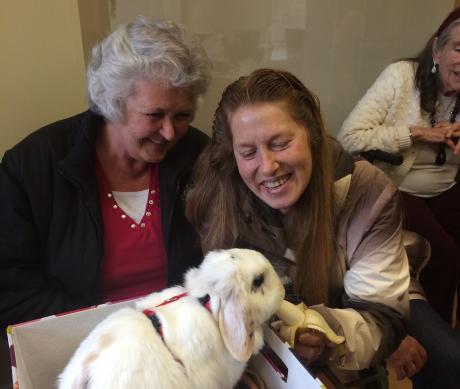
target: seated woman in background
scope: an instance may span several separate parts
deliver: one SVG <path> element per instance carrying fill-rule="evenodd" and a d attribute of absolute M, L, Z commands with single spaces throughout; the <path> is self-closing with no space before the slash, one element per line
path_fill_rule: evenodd
<path fill-rule="evenodd" d="M 429 240 L 432 248 L 432 258 L 421 275 L 421 281 L 431 305 L 446 321 L 451 322 L 454 297 L 458 287 L 460 263 L 460 187 L 457 183 L 460 160 L 460 143 L 455 142 L 460 133 L 460 126 L 457 122 L 460 109 L 460 51 L 460 9 L 456 9 L 439 27 L 416 58 L 391 64 L 382 73 L 346 119 L 339 135 L 339 139 L 347 151 L 354 153 L 377 149 L 390 153 L 401 153 L 404 159 L 402 165 L 396 166 L 383 163 L 378 164 L 391 178 L 402 192 L 406 229 L 417 232 Z"/>
<path fill-rule="evenodd" d="M 197 237 L 183 212 L 183 194 L 195 159 L 208 141 L 208 137 L 190 126 L 199 96 L 205 93 L 209 82 L 210 64 L 202 48 L 181 29 L 171 22 L 153 22 L 139 16 L 132 22 L 121 26 L 94 48 L 87 75 L 90 110 L 47 126 L 33 133 L 5 154 L 0 167 L 0 289 L 0 327 L 103 302 L 137 297 L 162 288 L 171 283 L 181 282 L 184 270 L 203 260 Z"/>
<path fill-rule="evenodd" d="M 459 182 L 460 144 L 457 140 L 460 135 L 459 113 L 460 107 L 460 7 L 448 15 L 417 57 L 389 65 L 376 80 L 345 121 L 338 138 L 348 152 L 357 153 L 377 149 L 390 153 L 400 153 L 403 158 L 402 164 L 396 166 L 381 162 L 378 164 L 391 178 L 402 193 L 405 228 L 420 234 L 430 242 L 432 251 L 431 259 L 421 274 L 420 279 L 428 300 L 436 312 L 444 319 L 445 324 L 422 298 L 411 303 L 412 316 L 409 331 L 428 351 L 428 364 L 414 380 L 416 387 L 458 387 L 458 378 L 453 377 L 455 372 L 460 372 L 460 334 L 450 328 L 452 318 L 458 321 L 458 312 L 453 312 L 454 298 L 459 286 L 460 262 L 460 188 Z M 406 371 L 404 375 L 412 375 Z"/>
<path fill-rule="evenodd" d="M 365 161 L 353 162 L 342 150 L 338 143 L 326 135 L 317 99 L 297 78 L 288 72 L 265 69 L 260 69 L 230 84 L 225 90 L 215 115 L 212 140 L 197 162 L 193 184 L 187 196 L 187 215 L 199 232 L 204 251 L 241 245 L 258 249 L 269 258 L 285 282 L 286 288 L 321 314 L 332 328 L 346 339 L 345 346 L 332 347 L 322 333 L 308 331 L 298 334 L 295 351 L 308 364 L 323 358 L 333 367 L 350 370 L 360 370 L 385 359 L 397 346 L 405 334 L 404 322 L 409 310 L 408 296 L 409 272 L 401 234 L 402 226 L 398 191 L 381 171 Z"/>

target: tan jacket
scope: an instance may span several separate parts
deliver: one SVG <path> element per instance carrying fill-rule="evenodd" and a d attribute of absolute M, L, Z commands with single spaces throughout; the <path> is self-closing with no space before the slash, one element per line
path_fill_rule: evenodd
<path fill-rule="evenodd" d="M 402 237 L 402 223 L 399 194 L 396 188 L 382 172 L 365 161 L 357 161 L 352 175 L 345 176 L 336 182 L 336 192 L 341 204 L 341 212 L 337 237 L 337 250 L 339 254 L 341 270 L 343 274 L 343 287 L 347 297 L 356 308 L 336 309 L 325 307 L 315 307 L 326 319 L 331 327 L 346 338 L 346 352 L 337 362 L 340 367 L 353 370 L 367 367 L 372 363 L 383 359 L 399 344 L 399 340 L 388 338 L 389 334 L 384 318 L 379 317 L 373 310 L 371 304 L 369 310 L 359 309 L 360 302 L 370 303 L 378 308 L 385 306 L 398 313 L 407 320 L 409 316 L 409 268 Z"/>
<path fill-rule="evenodd" d="M 339 258 L 337 271 L 342 275 L 342 281 L 335 294 L 343 294 L 345 298 L 340 308 L 332 308 L 325 306 L 316 306 L 312 307 L 323 315 L 331 327 L 346 339 L 345 347 L 335 348 L 331 354 L 329 363 L 334 366 L 349 370 L 360 370 L 384 359 L 397 347 L 405 333 L 405 322 L 409 315 L 409 300 L 408 296 L 409 276 L 409 268 L 402 238 L 402 225 L 399 193 L 389 179 L 378 169 L 365 161 L 354 162 L 354 168 L 352 174 L 345 171 L 335 184 L 337 199 L 341 208 L 338 222 L 337 247 Z M 265 236 L 258 234 L 253 225 L 248 223 L 248 231 L 242 231 L 242 236 L 252 247 L 263 251 L 272 262 L 279 273 L 286 275 L 284 267 L 288 261 L 279 257 L 286 257 L 286 243 L 281 226 L 276 227 L 276 219 L 269 231 L 264 231 Z M 273 239 L 266 239 L 270 234 Z"/>

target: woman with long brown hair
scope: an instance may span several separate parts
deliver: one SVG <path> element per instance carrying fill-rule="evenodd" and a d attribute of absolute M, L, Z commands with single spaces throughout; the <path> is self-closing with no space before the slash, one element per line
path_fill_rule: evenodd
<path fill-rule="evenodd" d="M 385 175 L 365 161 L 354 162 L 343 153 L 338 143 L 326 134 L 317 99 L 296 77 L 287 72 L 268 69 L 260 69 L 230 84 L 225 90 L 215 115 L 212 140 L 197 162 L 193 186 L 188 193 L 186 213 L 199 232 L 204 251 L 235 246 L 244 246 L 259 249 L 269 258 L 285 282 L 288 296 L 302 300 L 322 315 L 333 329 L 346 339 L 345 346 L 333 347 L 321 333 L 304 332 L 297 335 L 295 351 L 308 363 L 324 358 L 334 366 L 349 370 L 360 370 L 382 360 L 396 348 L 404 334 L 404 320 L 408 312 L 408 268 L 402 240 L 399 195 Z"/>

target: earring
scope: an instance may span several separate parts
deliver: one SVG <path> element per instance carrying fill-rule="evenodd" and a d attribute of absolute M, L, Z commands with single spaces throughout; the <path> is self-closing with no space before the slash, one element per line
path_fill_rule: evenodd
<path fill-rule="evenodd" d="M 433 67 L 431 68 L 431 72 L 432 74 L 436 74 L 437 72 L 437 64 L 435 63 L 433 63 Z"/>

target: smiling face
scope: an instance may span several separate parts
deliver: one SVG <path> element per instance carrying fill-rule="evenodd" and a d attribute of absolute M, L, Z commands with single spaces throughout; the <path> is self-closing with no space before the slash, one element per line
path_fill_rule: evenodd
<path fill-rule="evenodd" d="M 460 91 L 460 25 L 456 25 L 450 32 L 448 40 L 445 46 L 444 46 L 438 50 L 434 49 L 433 52 L 433 61 L 439 65 L 439 75 L 441 80 L 443 91 L 442 89 L 443 94 L 448 95 Z"/>
<path fill-rule="evenodd" d="M 310 143 L 307 129 L 294 120 L 289 112 L 286 102 L 260 103 L 241 106 L 230 115 L 229 122 L 233 140 L 233 150 L 240 176 L 251 191 L 259 198 L 271 207 L 285 213 L 298 201 L 310 182 L 312 170 L 312 160 Z"/>
<path fill-rule="evenodd" d="M 121 123 L 110 123 L 111 131 L 109 132 L 112 142 L 120 154 L 127 158 L 146 163 L 157 163 L 164 159 L 167 153 L 186 133 L 194 113 L 194 100 L 190 89 L 185 87 L 173 87 L 157 81 L 140 80 L 136 82 L 134 92 L 126 99 L 124 107 L 124 117 Z"/>

